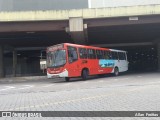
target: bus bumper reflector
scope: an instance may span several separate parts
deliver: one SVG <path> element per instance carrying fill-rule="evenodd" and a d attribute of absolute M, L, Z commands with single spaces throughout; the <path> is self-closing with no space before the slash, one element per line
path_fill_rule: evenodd
<path fill-rule="evenodd" d="M 51 78 L 62 77 L 68 77 L 68 71 L 65 69 L 64 71 L 58 74 L 51 74 L 47 72 L 47 78 Z"/>

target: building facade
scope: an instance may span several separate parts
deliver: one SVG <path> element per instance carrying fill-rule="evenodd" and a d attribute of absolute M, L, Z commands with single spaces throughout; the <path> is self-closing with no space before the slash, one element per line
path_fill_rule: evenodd
<path fill-rule="evenodd" d="M 27 11 L 44 10 L 60 10 L 77 9 L 93 8 L 110 7 L 114 7 L 127 6 L 144 5 L 149 5 L 160 4 L 160 0 L 0 0 L 0 11 Z"/>
<path fill-rule="evenodd" d="M 130 6 L 145 5 L 149 5 L 160 4 L 160 0 L 88 0 L 88 6 L 89 8 L 93 8 L 108 7 L 115 7 Z"/>
<path fill-rule="evenodd" d="M 26 11 L 43 10 L 60 10 L 77 9 L 88 8 L 88 1 L 86 0 L 0 0 L 0 11 Z"/>

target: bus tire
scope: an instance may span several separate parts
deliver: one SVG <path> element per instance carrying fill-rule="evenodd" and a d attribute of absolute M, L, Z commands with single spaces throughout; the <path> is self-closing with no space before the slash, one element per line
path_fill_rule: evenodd
<path fill-rule="evenodd" d="M 114 70 L 114 75 L 117 76 L 119 75 L 119 71 L 118 67 L 115 67 Z"/>
<path fill-rule="evenodd" d="M 65 77 L 65 81 L 68 82 L 69 82 L 70 78 L 69 77 Z"/>
<path fill-rule="evenodd" d="M 81 76 L 83 80 L 86 80 L 88 77 L 88 70 L 87 69 L 83 69 L 82 74 Z"/>

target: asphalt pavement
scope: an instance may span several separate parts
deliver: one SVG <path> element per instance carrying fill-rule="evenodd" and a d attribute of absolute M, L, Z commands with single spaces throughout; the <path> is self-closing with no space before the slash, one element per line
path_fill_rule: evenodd
<path fill-rule="evenodd" d="M 123 74 L 117 77 L 109 75 L 99 78 L 95 76 L 92 77 L 88 80 L 84 81 L 80 78 L 74 78 L 69 82 L 65 82 L 65 80 L 61 78 L 47 79 L 46 76 L 29 77 L 7 78 L 0 80 L 0 111 L 160 111 L 160 73 L 154 72 L 153 73 L 149 73 Z M 140 118 L 101 118 L 100 119 L 114 119 L 118 120 L 125 119 L 131 119 L 135 120 Z M 99 118 L 84 118 L 87 119 L 97 119 Z M 151 119 L 151 118 L 141 118 L 142 119 Z M 67 118 L 70 119 L 78 119 L 76 118 Z M 32 119 L 30 118 L 23 118 L 26 119 Z M 77 118 L 80 119 L 85 119 L 83 118 Z M 59 118 L 64 119 L 66 118 Z M 159 118 L 152 118 L 155 119 Z M 60 119 L 56 118 L 54 119 Z"/>

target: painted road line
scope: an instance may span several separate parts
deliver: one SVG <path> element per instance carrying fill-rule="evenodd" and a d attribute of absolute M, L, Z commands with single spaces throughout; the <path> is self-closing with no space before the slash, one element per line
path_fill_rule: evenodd
<path fill-rule="evenodd" d="M 7 88 L 3 89 L 0 89 L 0 91 L 3 91 L 15 88 L 16 87 L 10 86 L 4 86 Z"/>
<path fill-rule="evenodd" d="M 21 89 L 27 89 L 33 87 L 33 85 L 22 85 L 26 87 L 21 88 L 17 88 L 20 90 Z"/>
<path fill-rule="evenodd" d="M 56 84 L 50 84 L 52 85 L 47 85 L 41 87 L 49 87 L 54 85 Z"/>

